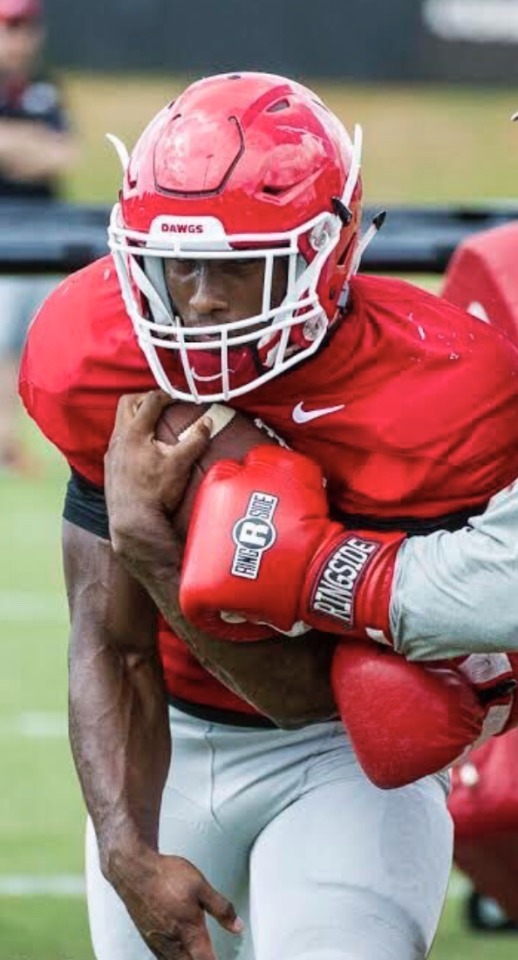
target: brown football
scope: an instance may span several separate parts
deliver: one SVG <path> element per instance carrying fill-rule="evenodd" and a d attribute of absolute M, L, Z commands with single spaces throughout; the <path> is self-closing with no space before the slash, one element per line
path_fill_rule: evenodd
<path fill-rule="evenodd" d="M 168 444 L 176 444 L 186 430 L 197 420 L 206 413 L 211 417 L 213 424 L 212 439 L 204 454 L 194 466 L 182 503 L 174 515 L 173 520 L 175 531 L 185 538 L 195 495 L 202 480 L 210 467 L 216 462 L 222 459 L 241 460 L 249 450 L 261 444 L 277 444 L 282 442 L 275 434 L 259 421 L 254 421 L 241 413 L 221 404 L 192 404 L 184 402 L 174 402 L 164 410 L 158 422 L 155 433 L 157 439 Z"/>

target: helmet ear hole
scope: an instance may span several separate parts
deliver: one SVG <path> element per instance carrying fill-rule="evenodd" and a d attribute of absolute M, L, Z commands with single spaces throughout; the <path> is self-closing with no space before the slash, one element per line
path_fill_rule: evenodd
<path fill-rule="evenodd" d="M 289 108 L 290 105 L 288 99 L 284 98 L 278 101 L 267 108 L 266 113 L 276 113 Z"/>
<path fill-rule="evenodd" d="M 350 253 L 351 247 L 355 240 L 355 236 L 351 236 L 348 243 L 345 245 L 344 249 L 341 254 L 337 261 L 337 266 L 342 267 L 344 266 L 348 257 Z"/>

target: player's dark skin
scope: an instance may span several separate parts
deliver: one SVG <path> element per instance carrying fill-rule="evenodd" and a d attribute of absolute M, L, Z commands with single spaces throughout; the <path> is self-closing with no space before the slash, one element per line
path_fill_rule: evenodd
<path fill-rule="evenodd" d="M 154 440 L 154 427 L 169 398 L 159 390 L 144 395 L 122 398 L 105 464 L 111 543 L 65 521 L 63 535 L 65 573 L 71 614 L 70 663 L 70 737 L 79 778 L 98 839 L 102 870 L 118 892 L 150 950 L 162 960 L 216 960 L 205 925 L 206 912 L 232 933 L 242 929 L 233 907 L 186 859 L 158 854 L 158 825 L 161 797 L 170 762 L 171 746 L 166 697 L 156 642 L 156 611 L 157 607 L 208 670 L 282 726 L 293 727 L 336 714 L 328 677 L 335 640 L 312 642 L 310 637 L 288 642 L 281 638 L 243 645 L 225 642 L 196 631 L 181 617 L 177 601 L 181 550 L 168 517 L 180 503 L 191 467 L 209 443 L 209 423 L 203 418 L 175 448 Z M 235 319 L 256 313 L 262 292 L 262 268 L 256 261 L 235 271 L 212 260 L 208 269 L 176 270 L 174 261 L 168 265 L 167 282 L 179 312 L 188 324 Z M 284 276 L 276 277 L 276 297 L 282 297 Z"/>
<path fill-rule="evenodd" d="M 185 327 L 200 327 L 213 324 L 234 322 L 260 313 L 263 289 L 263 260 L 243 258 L 234 260 L 206 260 L 170 259 L 165 262 L 164 272 L 168 290 Z M 272 307 L 279 306 L 284 297 L 287 273 L 285 261 L 276 260 L 273 267 L 271 302 Z"/>

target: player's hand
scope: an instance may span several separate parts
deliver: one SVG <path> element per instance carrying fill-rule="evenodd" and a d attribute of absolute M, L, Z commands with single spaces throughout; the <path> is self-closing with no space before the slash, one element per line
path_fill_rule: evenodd
<path fill-rule="evenodd" d="M 174 446 L 163 443 L 155 438 L 155 427 L 163 411 L 172 401 L 166 393 L 159 389 L 143 394 L 125 395 L 119 400 L 114 428 L 105 458 L 105 488 L 112 541 L 116 549 L 122 547 L 122 541 L 143 540 L 150 542 L 155 534 L 155 525 L 162 523 L 167 515 L 178 507 L 187 484 L 192 466 L 201 455 L 210 441 L 210 421 L 203 417 L 193 425 L 187 436 Z"/>
<path fill-rule="evenodd" d="M 147 946 L 159 960 L 217 960 L 206 926 L 206 914 L 211 915 L 226 931 L 239 935 L 244 928 L 231 902 L 213 888 L 198 869 L 181 857 L 163 856 L 150 851 L 139 861 L 138 876 L 120 878 L 116 886 L 132 918 Z"/>

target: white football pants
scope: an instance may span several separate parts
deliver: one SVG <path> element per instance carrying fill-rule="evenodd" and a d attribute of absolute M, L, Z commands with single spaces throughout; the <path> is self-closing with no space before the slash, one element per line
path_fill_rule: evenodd
<path fill-rule="evenodd" d="M 209 927 L 218 960 L 422 960 L 430 949 L 445 897 L 452 856 L 452 827 L 446 804 L 448 777 L 430 777 L 402 789 L 383 791 L 373 786 L 361 771 L 340 723 L 315 724 L 296 731 L 265 730 L 208 723 L 172 709 L 173 761 L 163 798 L 160 831 L 160 851 L 188 858 L 231 901 L 247 926 L 242 939 L 227 933 L 209 918 Z M 119 898 L 100 872 L 95 835 L 90 822 L 87 832 L 87 890 L 92 939 L 97 960 L 152 960 L 152 956 L 138 934 Z"/>

